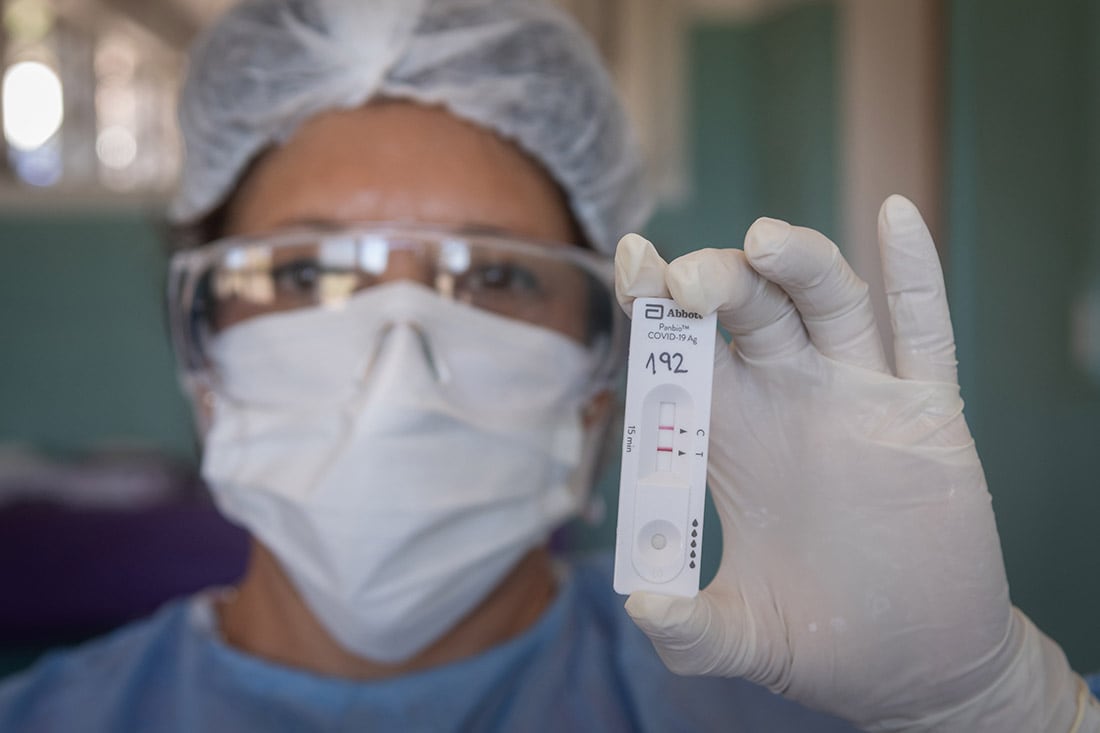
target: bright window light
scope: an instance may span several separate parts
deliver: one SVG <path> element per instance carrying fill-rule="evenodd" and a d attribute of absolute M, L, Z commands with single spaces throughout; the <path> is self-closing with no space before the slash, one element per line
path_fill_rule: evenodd
<path fill-rule="evenodd" d="M 17 150 L 30 151 L 41 147 L 60 129 L 63 119 L 63 99 L 61 82 L 56 72 L 45 64 L 34 61 L 24 61 L 12 65 L 5 71 L 2 84 L 3 118 L 4 135 L 9 145 Z"/>

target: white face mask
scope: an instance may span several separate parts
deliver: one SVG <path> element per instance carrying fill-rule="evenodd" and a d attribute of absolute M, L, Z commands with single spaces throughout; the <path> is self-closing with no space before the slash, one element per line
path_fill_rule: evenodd
<path fill-rule="evenodd" d="M 561 335 L 449 301 L 416 284 L 399 282 L 366 289 L 337 310 L 319 308 L 267 315 L 229 328 L 210 347 L 221 380 L 205 445 L 203 472 L 223 513 L 243 524 L 275 554 L 315 615 L 342 647 L 383 663 L 405 660 L 444 634 L 483 599 L 526 552 L 545 541 L 549 532 L 577 510 L 580 496 L 570 485 L 584 454 L 581 417 L 592 360 L 583 348 Z"/>

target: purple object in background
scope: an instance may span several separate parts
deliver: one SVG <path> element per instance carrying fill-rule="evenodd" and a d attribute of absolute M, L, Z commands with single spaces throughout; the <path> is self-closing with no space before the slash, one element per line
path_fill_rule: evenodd
<path fill-rule="evenodd" d="M 209 502 L 185 501 L 132 510 L 72 509 L 46 504 L 10 506 L 0 510 L 0 643 L 28 644 L 101 632 L 150 613 L 166 601 L 209 586 L 233 584 L 244 572 L 248 549 L 248 534 L 225 520 Z"/>

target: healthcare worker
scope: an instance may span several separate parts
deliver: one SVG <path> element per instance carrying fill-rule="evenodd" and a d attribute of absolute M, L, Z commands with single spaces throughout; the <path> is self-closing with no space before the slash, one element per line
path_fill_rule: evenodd
<path fill-rule="evenodd" d="M 742 251 L 701 251 L 667 264 L 639 237 L 626 237 L 609 265 L 617 237 L 642 225 L 647 210 L 637 158 L 609 82 L 591 46 L 559 10 L 536 0 L 244 0 L 195 47 L 180 109 L 187 158 L 172 217 L 193 232 L 193 245 L 173 257 L 169 294 L 174 340 L 203 439 L 203 472 L 222 511 L 255 538 L 247 574 L 238 586 L 171 603 L 152 618 L 72 651 L 50 656 L 0 688 L 0 731 L 594 730 L 837 731 L 1097 731 L 1097 708 L 1059 650 L 1010 605 L 988 493 L 962 414 L 942 279 L 928 232 L 912 205 L 898 196 L 886 201 L 879 224 L 896 338 L 896 373 L 887 368 L 863 285 L 822 235 L 766 218 L 752 226 Z M 693 601 L 636 593 L 622 610 L 605 562 L 566 565 L 550 557 L 546 537 L 581 507 L 611 408 L 610 385 L 623 357 L 624 322 L 621 305 L 641 296 L 670 294 L 688 309 L 717 313 L 735 341 L 716 352 L 710 478 L 726 541 L 717 579 Z"/>

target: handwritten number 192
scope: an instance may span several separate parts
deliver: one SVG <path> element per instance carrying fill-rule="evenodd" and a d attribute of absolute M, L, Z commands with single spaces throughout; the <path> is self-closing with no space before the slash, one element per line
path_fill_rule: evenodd
<path fill-rule="evenodd" d="M 658 370 L 658 364 L 662 365 L 668 372 L 679 374 L 685 374 L 688 370 L 682 368 L 683 362 L 683 355 L 679 353 L 662 352 L 658 355 L 651 352 L 648 357 L 645 366 L 650 369 L 652 374 L 656 374 Z"/>

